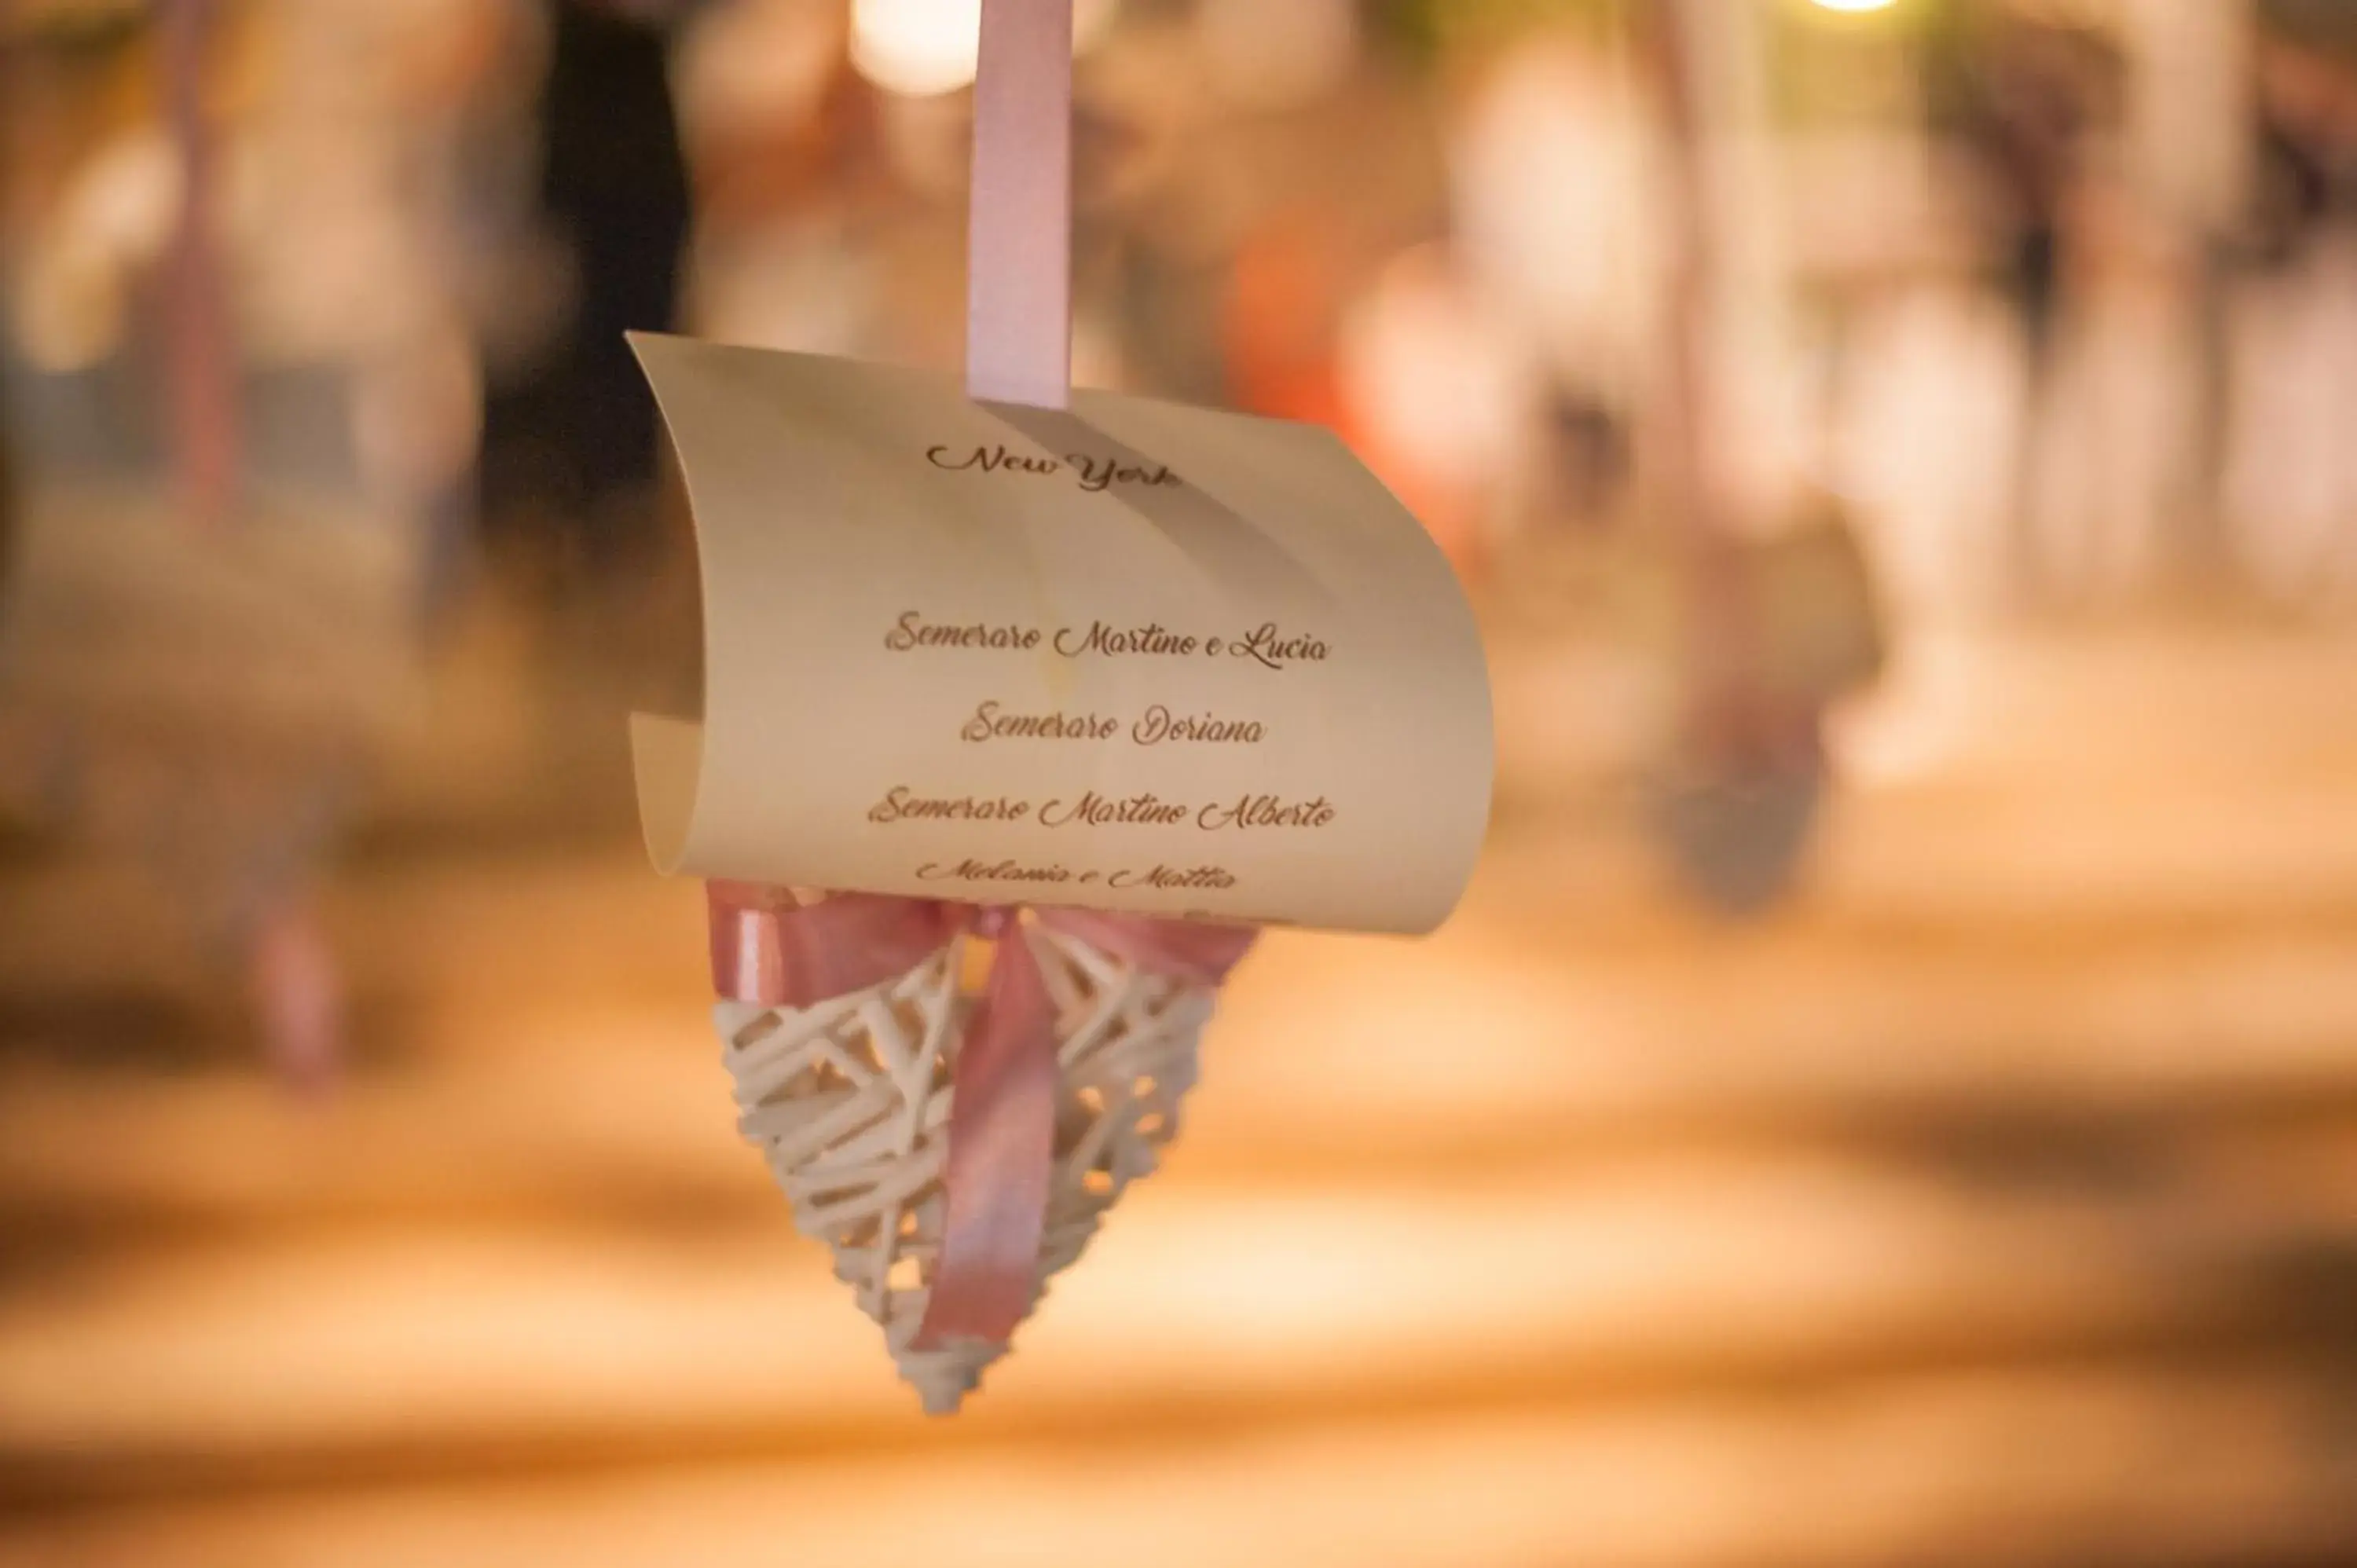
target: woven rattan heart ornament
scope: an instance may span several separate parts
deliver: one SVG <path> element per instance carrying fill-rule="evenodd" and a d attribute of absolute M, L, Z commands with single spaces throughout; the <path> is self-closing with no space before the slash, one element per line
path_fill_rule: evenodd
<path fill-rule="evenodd" d="M 1252 942 L 1249 930 L 1057 911 L 1028 917 L 890 898 L 801 899 L 782 890 L 711 884 L 716 984 L 724 998 L 715 1012 L 747 1139 L 761 1149 L 803 1232 L 832 1248 L 835 1273 L 885 1332 L 888 1349 L 931 1413 L 953 1413 L 1056 1273 L 1077 1260 L 1129 1183 L 1152 1172 L 1197 1076 L 1197 1047 L 1221 979 Z M 990 986 L 977 998 L 963 985 L 969 956 L 991 958 Z M 968 929 L 996 933 L 996 953 L 976 953 Z"/>

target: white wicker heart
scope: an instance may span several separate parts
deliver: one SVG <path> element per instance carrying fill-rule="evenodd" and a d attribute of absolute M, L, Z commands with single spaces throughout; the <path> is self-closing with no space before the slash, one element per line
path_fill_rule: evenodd
<path fill-rule="evenodd" d="M 799 1230 L 833 1249 L 835 1273 L 884 1330 L 888 1349 L 931 1413 L 952 1413 L 1006 1346 L 963 1342 L 921 1351 L 912 1345 L 925 1312 L 944 1212 L 942 1185 L 954 1061 L 972 1002 L 961 983 L 964 943 L 934 955 L 895 981 L 805 1010 L 724 1003 L 715 1011 L 747 1139 L 761 1149 L 792 1207 Z M 1084 1251 L 1104 1213 L 1176 1134 L 1182 1099 L 1198 1077 L 1198 1040 L 1215 1002 L 1214 990 L 1142 972 L 1082 940 L 1027 925 L 1056 1008 L 1060 1074 L 1053 1176 L 1035 1293 Z"/>

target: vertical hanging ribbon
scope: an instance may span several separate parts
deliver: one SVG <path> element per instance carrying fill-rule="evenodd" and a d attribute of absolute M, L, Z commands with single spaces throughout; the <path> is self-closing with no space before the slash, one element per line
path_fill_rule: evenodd
<path fill-rule="evenodd" d="M 1062 408 L 1069 403 L 1071 345 L 1072 49 L 1072 0 L 983 0 L 976 84 L 971 199 L 966 389 L 972 399 Z"/>
<path fill-rule="evenodd" d="M 1254 930 L 1060 909 L 1017 910 L 863 895 L 836 896 L 805 906 L 780 889 L 716 881 L 708 885 L 716 989 L 723 997 L 766 1005 L 807 1006 L 888 980 L 963 934 L 997 943 L 990 984 L 962 1035 L 953 1068 L 943 1183 L 945 1215 L 918 1347 L 967 1339 L 1004 1345 L 1029 1310 L 1035 1294 L 1052 1176 L 1059 1069 L 1053 1001 L 1024 923 L 1083 939 L 1145 972 L 1193 984 L 1218 985 L 1253 943 Z M 984 0 L 975 93 L 966 389 L 974 401 L 1064 408 L 1070 396 L 1072 0 Z"/>
<path fill-rule="evenodd" d="M 1713 328 L 1723 302 L 1726 229 L 1710 151 L 1706 97 L 1710 88 L 1715 0 L 1653 0 L 1652 53 L 1667 129 L 1676 216 L 1677 258 L 1671 274 L 1666 468 L 1690 614 L 1689 644 L 1708 744 L 1730 750 L 1745 768 L 1791 763 L 1793 750 L 1761 688 L 1760 667 L 1769 655 L 1754 565 L 1730 523 L 1730 496 L 1717 428 L 1721 409 Z M 1798 755 L 1813 752 L 1813 731 Z"/>
<path fill-rule="evenodd" d="M 165 394 L 175 476 L 184 504 L 198 521 L 219 522 L 236 491 L 240 439 L 235 381 L 235 351 L 216 236 L 216 148 L 204 102 L 204 75 L 214 0 L 167 0 L 159 10 L 161 59 L 167 113 L 183 165 L 181 201 L 166 277 L 167 332 Z"/>
<path fill-rule="evenodd" d="M 1727 479 L 1712 328 L 1723 300 L 1727 240 L 1721 172 L 1713 166 L 1709 112 L 1728 38 L 1722 0 L 1652 0 L 1652 62 L 1666 124 L 1679 253 L 1672 273 L 1663 458 L 1685 616 L 1682 628 L 1690 685 L 1679 720 L 1674 786 L 1663 800 L 1670 849 L 1706 897 L 1727 913 L 1751 914 L 1789 885 L 1824 786 L 1821 708 L 1778 686 L 1771 631 L 1762 605 L 1759 556 L 1746 548 L 1730 523 L 1737 501 Z"/>
<path fill-rule="evenodd" d="M 1652 55 L 1668 134 L 1676 247 L 1670 286 L 1666 465 L 1674 517 L 1695 602 L 1704 680 L 1716 689 L 1735 673 L 1738 623 L 1744 612 L 1732 540 L 1727 533 L 1710 428 L 1715 384 L 1708 328 L 1717 305 L 1718 233 L 1701 101 L 1701 61 L 1686 0 L 1653 0 Z"/>
<path fill-rule="evenodd" d="M 1073 0 L 984 0 L 981 15 L 970 204 L 967 392 L 973 399 L 1062 408 L 1070 402 Z M 1052 1030 L 1025 1022 L 1053 1017 L 1043 983 L 1018 923 L 1003 916 L 990 922 L 1000 948 L 991 989 L 966 1035 L 954 1067 L 945 1179 L 946 1219 L 919 1344 L 963 1337 L 1004 1343 L 1029 1309 L 1034 1292 L 1052 1167 L 1057 1062 Z"/>

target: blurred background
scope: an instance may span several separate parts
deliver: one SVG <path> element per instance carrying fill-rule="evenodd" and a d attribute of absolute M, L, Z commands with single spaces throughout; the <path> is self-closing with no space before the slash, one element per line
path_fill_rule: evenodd
<path fill-rule="evenodd" d="M 694 693 L 694 575 L 624 328 L 957 368 L 975 0 L 6 0 L 0 31 L 0 1564 L 281 1565 L 752 1563 L 1480 1565 L 2357 1564 L 2357 3 L 2323 0 L 1079 0 L 1078 381 L 1330 424 L 1413 506 L 1456 563 L 1485 623 L 1498 693 L 1501 790 L 1490 852 L 1459 918 L 1427 943 L 1273 936 L 1233 985 L 1169 1171 L 1138 1188 L 959 1421 L 930 1423 L 736 1132 L 707 1004 L 699 890 L 655 878 L 637 846 L 622 714 Z"/>

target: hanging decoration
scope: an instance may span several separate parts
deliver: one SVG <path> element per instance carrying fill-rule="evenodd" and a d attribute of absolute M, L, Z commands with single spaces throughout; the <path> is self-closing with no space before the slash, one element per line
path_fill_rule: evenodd
<path fill-rule="evenodd" d="M 1668 348 L 1657 471 L 1680 597 L 1676 617 L 1684 689 L 1667 760 L 1652 793 L 1658 828 L 1678 870 L 1709 904 L 1730 914 L 1751 915 L 1787 894 L 1823 810 L 1829 781 L 1824 725 L 1831 703 L 1870 681 L 1882 663 L 1881 638 L 1864 558 L 1834 507 L 1781 533 L 1758 538 L 1739 527 L 1738 489 L 1729 482 L 1712 328 L 1724 300 L 1725 217 L 1703 115 L 1709 46 L 1727 42 L 1712 27 L 1727 20 L 1700 0 L 1652 0 L 1647 52 L 1668 132 L 1670 178 L 1678 221 L 1667 309 Z"/>
<path fill-rule="evenodd" d="M 1431 539 L 1333 436 L 1315 428 L 1070 388 L 1071 13 L 1069 0 L 985 0 L 976 88 L 965 388 L 880 365 L 643 337 L 633 339 L 662 411 L 697 532 L 705 628 L 702 714 L 634 721 L 640 810 L 657 868 L 708 879 L 718 1029 L 741 1126 L 931 1412 L 953 1412 L 1109 1212 L 1174 1138 L 1220 987 L 1267 925 L 1418 934 L 1444 920 L 1468 880 L 1488 820 L 1492 748 L 1486 668 L 1469 608 Z"/>
<path fill-rule="evenodd" d="M 171 217 L 155 257 L 147 329 L 126 342 L 123 357 L 156 391 L 150 420 L 128 435 L 70 426 L 58 440 L 109 444 L 103 463 L 45 464 L 36 431 L 16 484 L 21 523 L 0 607 L 0 725 L 35 773 L 36 806 L 101 856 L 124 855 L 169 895 L 152 906 L 204 961 L 237 972 L 268 1055 L 293 1085 L 317 1089 L 332 1077 L 342 1052 L 341 988 L 332 950 L 311 903 L 311 882 L 374 746 L 409 704 L 408 552 L 345 491 L 274 484 L 251 459 L 222 188 L 225 162 L 211 91 L 224 37 L 216 0 L 167 0 L 151 12 L 156 93 L 172 156 Z M 74 410 L 75 400 L 34 378 L 22 388 L 24 408 Z"/>

